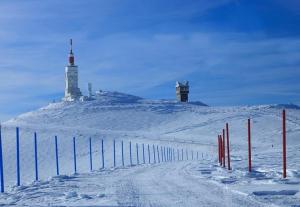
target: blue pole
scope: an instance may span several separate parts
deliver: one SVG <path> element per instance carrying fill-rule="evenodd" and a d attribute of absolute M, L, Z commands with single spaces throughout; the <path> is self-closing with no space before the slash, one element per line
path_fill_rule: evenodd
<path fill-rule="evenodd" d="M 124 151 L 123 140 L 121 143 L 121 147 L 122 161 L 122 165 L 124 168 Z"/>
<path fill-rule="evenodd" d="M 132 151 L 131 146 L 131 142 L 130 140 L 129 144 L 130 158 L 130 164 L 132 167 Z"/>
<path fill-rule="evenodd" d="M 158 158 L 158 163 L 160 163 L 160 160 L 159 149 L 158 145 L 156 146 Z"/>
<path fill-rule="evenodd" d="M 153 153 L 154 163 L 156 163 L 156 159 L 155 146 L 153 144 Z"/>
<path fill-rule="evenodd" d="M 1 187 L 1 193 L 5 192 L 4 191 L 4 174 L 3 165 L 3 161 L 2 146 L 2 127 L 0 124 L 0 171 Z"/>
<path fill-rule="evenodd" d="M 175 149 L 173 147 L 173 161 L 175 161 Z"/>
<path fill-rule="evenodd" d="M 181 152 L 182 158 L 181 160 L 183 161 L 184 160 L 183 153 L 183 148 L 182 150 L 182 154 Z"/>
<path fill-rule="evenodd" d="M 193 149 L 192 151 L 192 161 L 193 159 Z"/>
<path fill-rule="evenodd" d="M 177 161 L 179 161 L 179 149 L 177 149 Z"/>
<path fill-rule="evenodd" d="M 113 140 L 113 155 L 114 163 L 114 167 L 116 167 L 116 159 L 115 146 L 115 140 Z"/>
<path fill-rule="evenodd" d="M 148 163 L 150 164 L 151 163 L 150 156 L 150 148 L 148 143 Z"/>
<path fill-rule="evenodd" d="M 188 160 L 188 150 L 186 148 L 186 160 Z"/>
<path fill-rule="evenodd" d="M 104 141 L 102 138 L 101 143 L 101 151 L 102 157 L 101 155 L 102 159 L 102 168 L 103 170 L 105 166 L 104 157 Z"/>
<path fill-rule="evenodd" d="M 145 155 L 144 144 L 142 144 L 142 148 L 143 156 L 143 164 L 145 164 Z"/>
<path fill-rule="evenodd" d="M 164 162 L 163 151 L 162 145 L 160 148 L 161 148 L 161 161 Z"/>
<path fill-rule="evenodd" d="M 169 147 L 167 147 L 167 161 L 169 161 Z"/>
<path fill-rule="evenodd" d="M 57 140 L 57 136 L 55 136 L 55 149 L 56 163 L 56 174 L 59 175 L 59 167 L 58 152 L 58 147 Z"/>
<path fill-rule="evenodd" d="M 138 147 L 138 143 L 136 143 L 136 153 L 137 165 L 139 165 L 139 154 Z"/>
<path fill-rule="evenodd" d="M 163 148 L 164 161 L 166 162 L 166 156 L 165 147 L 163 147 Z"/>
<path fill-rule="evenodd" d="M 198 151 L 197 152 L 197 160 L 199 160 Z"/>
<path fill-rule="evenodd" d="M 34 132 L 34 150 L 35 164 L 35 179 L 37 182 L 38 178 L 38 160 L 37 145 L 37 134 L 38 133 Z"/>
<path fill-rule="evenodd" d="M 19 145 L 19 127 L 17 127 L 16 130 L 16 148 L 17 164 L 17 186 L 20 186 L 20 160 Z"/>
<path fill-rule="evenodd" d="M 90 136 L 89 141 L 89 148 L 90 162 L 90 171 L 94 170 L 93 169 L 92 156 L 92 141 Z"/>
<path fill-rule="evenodd" d="M 77 173 L 77 169 L 76 156 L 76 144 L 75 137 L 73 137 L 73 151 L 74 165 L 74 173 L 76 174 Z"/>

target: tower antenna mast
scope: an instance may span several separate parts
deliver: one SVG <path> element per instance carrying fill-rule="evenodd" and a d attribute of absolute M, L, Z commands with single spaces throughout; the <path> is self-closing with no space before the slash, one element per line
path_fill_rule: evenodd
<path fill-rule="evenodd" d="M 72 39 L 70 39 L 70 54 L 73 54 L 72 47 Z"/>

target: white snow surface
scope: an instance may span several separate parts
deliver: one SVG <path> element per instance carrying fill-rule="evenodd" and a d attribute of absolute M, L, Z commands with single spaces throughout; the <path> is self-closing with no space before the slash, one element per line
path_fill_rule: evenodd
<path fill-rule="evenodd" d="M 83 102 L 65 102 L 53 103 L 35 111 L 23 114 L 2 124 L 2 137 L 4 164 L 5 193 L 0 194 L 0 205 L 7 206 L 199 206 L 300 206 L 300 110 L 292 105 L 271 105 L 232 107 L 208 107 L 200 102 L 190 103 L 182 103 L 166 100 L 146 100 L 135 96 L 114 92 L 102 92 L 95 100 Z M 225 122 L 229 122 L 230 136 L 231 160 L 232 171 L 219 167 L 217 149 L 217 136 L 225 126 Z M 282 126 L 281 117 L 282 107 L 287 108 L 287 179 L 282 179 Z M 154 163 L 152 145 L 174 147 L 176 162 L 159 162 Z M 247 118 L 252 119 L 252 157 L 253 173 L 247 173 Z M 16 149 L 15 126 L 20 127 L 20 152 L 21 186 L 16 186 Z M 38 148 L 39 181 L 35 181 L 33 132 L 37 132 Z M 56 176 L 54 136 L 58 136 L 58 144 L 60 175 Z M 77 174 L 74 175 L 72 137 L 76 137 L 77 161 Z M 105 141 L 105 168 L 101 170 L 101 138 Z M 89 151 L 89 137 L 92 138 L 93 172 L 90 172 Z M 129 166 L 129 141 L 132 142 L 133 166 Z M 113 140 L 116 140 L 116 167 L 113 167 Z M 124 168 L 121 159 L 121 140 L 124 144 Z M 142 161 L 142 144 L 145 144 L 146 164 Z M 184 150 L 184 161 L 177 161 L 177 148 L 181 159 L 181 150 Z M 149 165 L 146 147 L 149 143 L 151 154 Z M 139 165 L 137 165 L 136 144 L 138 144 Z M 188 153 L 189 160 L 186 160 L 186 149 Z"/>

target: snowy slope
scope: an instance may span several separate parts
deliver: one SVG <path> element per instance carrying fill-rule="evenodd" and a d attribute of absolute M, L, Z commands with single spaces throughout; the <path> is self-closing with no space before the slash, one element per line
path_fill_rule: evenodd
<path fill-rule="evenodd" d="M 241 107 L 208 107 L 200 103 L 178 103 L 174 101 L 162 100 L 152 101 L 133 96 L 115 92 L 102 92 L 96 100 L 83 102 L 67 103 L 53 103 L 41 109 L 21 115 L 3 124 L 3 139 L 6 188 L 11 192 L 0 197 L 0 202 L 9 202 L 21 205 L 37 201 L 28 197 L 27 188 L 10 188 L 15 182 L 15 127 L 20 126 L 21 160 L 21 177 L 22 183 L 30 186 L 39 194 L 41 188 L 49 189 L 48 199 L 42 199 L 41 204 L 45 205 L 52 202 L 56 204 L 73 205 L 74 201 L 89 205 L 94 202 L 102 204 L 123 204 L 119 199 L 124 200 L 124 186 L 131 186 L 134 195 L 127 196 L 140 196 L 140 200 L 133 199 L 132 204 L 144 206 L 184 206 L 182 202 L 187 196 L 192 198 L 185 206 L 194 206 L 201 201 L 204 206 L 218 206 L 224 202 L 216 197 L 222 191 L 214 190 L 220 188 L 226 190 L 224 199 L 230 200 L 228 206 L 260 206 L 255 202 L 285 206 L 300 205 L 300 158 L 300 143 L 299 139 L 300 131 L 300 110 L 289 105 L 272 105 Z M 54 135 L 58 136 L 61 174 L 73 174 L 72 147 L 72 136 L 77 138 L 79 173 L 89 172 L 88 149 L 88 138 L 92 136 L 93 144 L 94 169 L 101 168 L 100 154 L 100 141 L 104 138 L 105 146 L 105 162 L 107 170 L 113 166 L 112 159 L 112 143 L 115 138 L 117 146 L 117 166 L 121 166 L 120 153 L 120 142 L 124 140 L 125 150 L 125 165 L 129 165 L 128 152 L 128 143 L 132 141 L 134 151 L 137 142 L 141 151 L 141 143 L 169 146 L 199 153 L 199 161 L 161 165 L 124 169 L 102 171 L 94 173 L 92 177 L 80 175 L 74 180 L 83 180 L 75 190 L 68 185 L 72 177 L 53 178 L 44 183 L 30 184 L 34 178 L 33 143 L 33 131 L 38 132 L 38 143 L 40 178 L 46 181 L 48 177 L 55 175 L 54 142 Z M 217 166 L 217 136 L 227 121 L 230 125 L 232 163 L 233 172 L 229 172 Z M 287 127 L 288 175 L 289 179 L 281 180 L 281 107 L 287 108 Z M 247 174 L 247 130 L 246 125 L 248 117 L 252 119 L 253 129 L 253 162 L 255 173 Z M 80 196 L 78 191 L 83 191 L 91 180 L 101 180 L 107 178 L 103 186 L 104 195 L 90 192 L 96 200 L 90 199 Z M 65 192 L 61 192 L 62 198 L 57 199 L 51 191 L 55 186 L 78 195 L 72 196 Z M 169 171 L 174 173 L 175 181 L 165 176 L 160 182 L 155 183 L 155 177 Z M 155 192 L 145 189 L 144 183 L 161 186 Z M 210 188 L 209 194 L 213 197 L 205 199 L 198 196 L 205 191 L 205 188 Z M 120 177 L 124 176 L 130 184 L 119 185 L 120 178 L 113 177 L 116 173 Z M 179 189 L 189 189 L 187 182 L 191 185 L 191 195 Z M 152 196 L 157 192 L 161 191 L 169 196 Z M 23 195 L 17 200 L 13 195 Z M 136 156 L 133 152 L 133 159 L 136 163 Z M 177 198 L 179 194 L 186 197 Z M 144 182 L 144 177 L 150 180 Z M 177 177 L 179 181 L 175 186 Z M 197 183 L 198 187 L 192 183 Z"/>

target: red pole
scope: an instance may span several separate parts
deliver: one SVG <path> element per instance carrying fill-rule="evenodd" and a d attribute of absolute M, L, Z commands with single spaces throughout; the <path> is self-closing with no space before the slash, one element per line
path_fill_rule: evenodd
<path fill-rule="evenodd" d="M 282 113 L 283 123 L 283 178 L 286 178 L 286 112 L 284 109 Z"/>
<path fill-rule="evenodd" d="M 220 165 L 222 165 L 222 149 L 221 136 L 220 135 L 218 136 L 219 140 L 219 151 L 220 155 L 219 160 L 220 158 L 219 162 L 220 160 Z"/>
<path fill-rule="evenodd" d="M 219 134 L 218 136 L 218 160 L 220 164 L 220 143 Z"/>
<path fill-rule="evenodd" d="M 230 165 L 230 156 L 229 141 L 229 130 L 228 123 L 226 123 L 226 130 L 227 144 L 227 153 L 228 157 L 227 155 L 228 161 L 228 170 L 231 170 Z"/>
<path fill-rule="evenodd" d="M 252 170 L 251 155 L 251 123 L 249 118 L 248 120 L 248 164 L 249 172 L 253 171 Z"/>
<path fill-rule="evenodd" d="M 225 152 L 225 131 L 223 128 L 223 138 L 222 143 L 223 147 L 222 147 L 223 161 L 223 167 L 226 167 L 225 158 L 226 157 Z"/>

